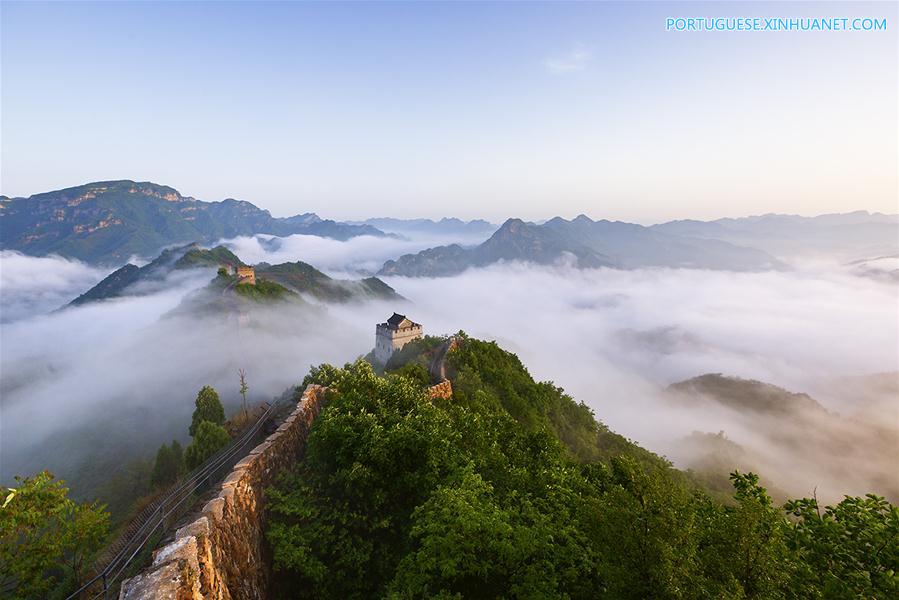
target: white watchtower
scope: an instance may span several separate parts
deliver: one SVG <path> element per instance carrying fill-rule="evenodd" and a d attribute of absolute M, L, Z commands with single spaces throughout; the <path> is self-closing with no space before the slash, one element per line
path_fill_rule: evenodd
<path fill-rule="evenodd" d="M 414 322 L 402 315 L 394 313 L 387 321 L 376 326 L 375 359 L 382 364 L 386 364 L 392 354 L 410 342 L 423 337 L 422 325 Z"/>

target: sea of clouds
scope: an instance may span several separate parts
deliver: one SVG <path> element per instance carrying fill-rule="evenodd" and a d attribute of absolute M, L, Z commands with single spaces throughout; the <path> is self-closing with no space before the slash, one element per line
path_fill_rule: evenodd
<path fill-rule="evenodd" d="M 725 411 L 674 409 L 663 394 L 667 384 L 710 372 L 761 380 L 812 395 L 830 409 L 851 418 L 879 399 L 848 392 L 843 378 L 895 371 L 899 362 L 899 321 L 896 284 L 817 264 L 787 272 L 737 273 L 682 269 L 578 270 L 563 262 L 553 266 L 498 264 L 450 278 L 386 278 L 408 303 L 373 302 L 321 308 L 285 307 L 253 312 L 253 326 L 241 328 L 231 319 L 170 315 L 185 297 L 205 285 L 214 274 L 203 270 L 180 276 L 163 291 L 50 313 L 107 274 L 75 261 L 4 253 L 0 259 L 3 319 L 0 328 L 0 475 L 5 482 L 14 475 L 48 467 L 76 479 L 84 462 L 145 456 L 173 436 L 184 441 L 197 389 L 208 383 L 218 388 L 229 412 L 239 407 L 237 368 L 247 370 L 253 402 L 269 399 L 301 381 L 311 364 L 349 362 L 371 350 L 375 325 L 397 310 L 424 324 L 426 333 L 445 334 L 463 330 L 475 337 L 492 339 L 520 356 L 535 378 L 553 381 L 593 409 L 598 417 L 614 430 L 678 462 L 678 441 L 693 431 L 726 431 L 729 437 L 748 447 L 762 442 L 750 423 L 734 421 Z M 263 238 L 240 238 L 226 242 L 246 262 L 303 260 L 338 276 L 376 270 L 385 259 L 450 240 L 358 238 L 345 242 L 295 235 L 273 243 Z M 833 493 L 863 493 L 865 481 L 838 480 L 805 467 L 787 487 L 804 494 L 820 483 Z M 899 405 L 881 398 L 879 418 L 899 430 Z M 778 474 L 789 473 L 789 460 L 780 460 Z"/>
<path fill-rule="evenodd" d="M 450 235 L 435 237 L 434 235 L 405 232 L 402 236 L 390 237 L 358 236 L 345 241 L 299 234 L 280 238 L 266 235 L 244 236 L 221 241 L 244 261 L 253 264 L 264 262 L 275 264 L 300 260 L 308 263 L 333 276 L 356 277 L 377 272 L 386 261 L 408 253 L 414 253 L 437 246 L 457 243 L 463 245 L 475 245 L 484 241 L 487 235 Z"/>

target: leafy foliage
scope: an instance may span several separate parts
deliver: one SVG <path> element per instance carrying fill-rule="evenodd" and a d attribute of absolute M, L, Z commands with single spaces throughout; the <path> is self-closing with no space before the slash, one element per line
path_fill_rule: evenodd
<path fill-rule="evenodd" d="M 222 264 L 229 264 L 235 267 L 245 264 L 238 257 L 226 247 L 220 245 L 209 249 L 205 249 L 197 247 L 192 247 L 179 258 L 174 264 L 174 268 L 181 269 L 199 267 L 215 267 Z"/>
<path fill-rule="evenodd" d="M 297 295 L 279 284 L 268 280 L 257 277 L 255 285 L 247 283 L 241 283 L 234 286 L 234 290 L 239 296 L 257 301 L 268 301 L 275 300 L 287 297 L 294 297 Z"/>
<path fill-rule="evenodd" d="M 222 425 L 225 421 L 225 416 L 224 409 L 220 401 L 219 396 L 215 389 L 210 386 L 204 386 L 198 393 L 195 403 L 196 408 L 192 416 L 192 421 L 189 429 L 189 433 L 192 437 L 196 436 L 199 426 L 203 421 L 207 421 L 217 425 Z"/>
<path fill-rule="evenodd" d="M 835 506 L 827 506 L 822 513 L 815 498 L 789 501 L 784 508 L 796 519 L 787 530 L 788 545 L 800 558 L 794 577 L 794 587 L 806 597 L 813 597 L 820 591 L 827 598 L 899 598 L 899 507 L 893 506 L 882 497 L 870 494 L 863 498 L 847 497 Z"/>
<path fill-rule="evenodd" d="M 389 359 L 385 367 L 386 371 L 394 371 L 403 367 L 411 363 L 422 367 L 427 370 L 431 359 L 434 353 L 437 349 L 446 339 L 434 336 L 424 336 L 424 337 L 408 343 L 399 350 L 393 353 Z"/>
<path fill-rule="evenodd" d="M 491 344 L 465 338 L 452 357 L 454 396 L 450 402 L 430 402 L 422 384 L 419 357 L 393 367 L 402 373 L 377 376 L 370 365 L 361 361 L 341 369 L 325 364 L 312 370 L 304 383 L 316 382 L 335 390 L 309 434 L 305 459 L 270 492 L 269 541 L 273 549 L 277 594 L 290 598 L 462 597 L 679 598 L 895 598 L 897 565 L 897 510 L 881 498 L 848 499 L 818 515 L 814 501 L 797 500 L 784 511 L 775 505 L 755 474 L 732 473 L 733 500 L 724 504 L 697 490 L 667 463 L 599 425 L 585 422 L 590 412 L 550 384 L 535 384 L 517 358 Z"/>
<path fill-rule="evenodd" d="M 173 440 L 171 445 L 162 444 L 157 453 L 151 478 L 151 484 L 155 487 L 165 487 L 170 485 L 176 481 L 184 471 L 184 459 L 182 447 L 177 440 Z"/>
<path fill-rule="evenodd" d="M 12 598 L 29 598 L 44 597 L 62 581 L 79 582 L 83 575 L 87 560 L 99 549 L 107 533 L 109 517 L 103 506 L 96 503 L 77 503 L 68 498 L 68 490 L 62 481 L 56 479 L 47 471 L 25 478 L 16 477 L 16 488 L 0 488 L 1 499 L 0 512 L 0 590 L 13 583 Z"/>
<path fill-rule="evenodd" d="M 186 449 L 184 455 L 185 464 L 187 468 L 192 470 L 200 465 L 208 458 L 213 455 L 219 450 L 228 444 L 231 439 L 227 431 L 221 426 L 208 421 L 202 421 L 197 429 L 197 431 L 191 443 Z"/>

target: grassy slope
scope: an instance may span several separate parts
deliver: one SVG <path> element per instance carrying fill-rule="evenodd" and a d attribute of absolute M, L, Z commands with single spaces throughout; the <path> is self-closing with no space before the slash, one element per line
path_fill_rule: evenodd
<path fill-rule="evenodd" d="M 581 462 L 605 460 L 618 455 L 630 456 L 646 466 L 666 469 L 670 466 L 667 461 L 614 432 L 596 419 L 591 409 L 583 403 L 578 403 L 551 382 L 536 382 L 516 355 L 502 349 L 494 342 L 487 342 L 468 337 L 461 333 L 462 343 L 448 356 L 449 374 L 454 392 L 453 401 L 461 404 L 486 406 L 497 412 L 509 412 L 528 432 L 546 428 L 557 436 L 575 459 Z M 411 376 L 423 383 L 427 381 L 427 368 L 433 353 L 442 342 L 441 338 L 428 337 L 409 344 L 391 358 L 386 367 L 387 371 Z"/>
<path fill-rule="evenodd" d="M 337 280 L 332 278 L 305 262 L 298 261 L 273 265 L 260 265 L 257 269 L 257 273 L 288 288 L 314 297 L 325 302 L 345 302 L 362 299 L 369 297 L 387 299 L 399 299 L 400 297 L 392 288 L 377 278 L 371 277 L 359 281 Z"/>
<path fill-rule="evenodd" d="M 244 265 L 243 261 L 227 248 L 223 246 L 217 246 L 211 249 L 194 248 L 188 251 L 173 265 L 178 269 L 209 266 L 214 267 L 226 263 L 236 266 L 240 266 Z"/>

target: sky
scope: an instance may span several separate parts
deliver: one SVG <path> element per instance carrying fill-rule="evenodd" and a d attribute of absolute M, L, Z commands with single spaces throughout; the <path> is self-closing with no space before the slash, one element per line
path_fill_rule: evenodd
<path fill-rule="evenodd" d="M 313 211 L 330 218 L 355 219 L 377 216 L 541 219 L 577 215 L 650 223 L 677 218 L 705 219 L 772 212 L 811 214 L 860 210 L 899 212 L 899 68 L 897 3 L 392 3 L 208 2 L 4 3 L 0 6 L 0 194 L 22 196 L 99 180 L 127 179 L 156 181 L 203 200 L 246 199 L 281 216 Z M 666 32 L 666 17 L 744 17 L 870 17 L 889 20 L 886 32 Z"/>

